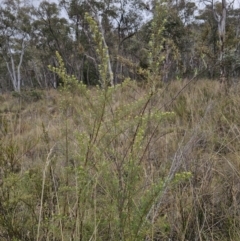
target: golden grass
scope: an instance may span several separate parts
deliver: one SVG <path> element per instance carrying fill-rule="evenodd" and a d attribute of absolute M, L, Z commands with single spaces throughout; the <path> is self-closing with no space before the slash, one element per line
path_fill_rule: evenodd
<path fill-rule="evenodd" d="M 77 236 L 85 240 L 96 238 L 100 240 L 143 240 L 139 237 L 147 237 L 151 240 L 239 240 L 240 176 L 240 148 L 239 144 L 240 132 L 240 106 L 239 85 L 232 86 L 227 95 L 223 93 L 220 85 L 217 81 L 199 80 L 191 84 L 174 100 L 178 93 L 186 84 L 188 80 L 172 82 L 167 88 L 159 89 L 147 105 L 145 113 L 157 112 L 175 112 L 175 118 L 154 118 L 144 124 L 137 120 L 147 100 L 148 90 L 131 82 L 113 92 L 102 103 L 98 97 L 101 91 L 94 88 L 74 94 L 51 90 L 41 92 L 41 99 L 30 99 L 35 96 L 14 97 L 10 94 L 5 94 L 1 97 L 0 118 L 0 134 L 2 150 L 1 157 L 1 172 L 9 173 L 5 175 L 1 174 L 1 182 L 13 182 L 13 174 L 24 181 L 28 172 L 30 180 L 35 188 L 33 195 L 21 186 L 21 191 L 32 198 L 31 208 L 35 214 L 30 217 L 39 217 L 39 206 L 42 180 L 47 158 L 53 162 L 48 173 L 45 169 L 46 187 L 46 200 L 43 192 L 41 199 L 41 208 L 48 207 L 48 222 L 43 214 L 39 220 L 41 227 L 35 221 L 29 234 L 35 240 L 37 227 L 39 240 L 46 238 L 61 240 L 71 237 L 76 241 Z M 154 192 L 153 185 L 165 180 L 172 173 L 174 179 L 174 174 L 179 173 L 179 180 L 172 182 L 164 189 L 157 204 L 153 199 L 148 205 L 142 194 L 147 196 L 146 191 Z M 0 220 L 0 234 L 10 237 L 11 227 Z M 158 204 L 154 222 L 145 221 L 151 207 Z M 138 125 L 144 133 L 139 135 L 139 142 L 132 143 L 132 139 Z M 4 207 L 0 207 L 0 211 L 9 210 L 12 204 L 7 198 L 1 200 L 9 203 Z M 28 228 L 16 222 L 15 225 L 21 226 L 23 233 Z M 140 227 L 128 226 L 137 220 Z M 181 174 L 191 173 L 191 177 L 185 179 Z M 21 233 L 11 237 L 28 238 Z M 137 210 L 145 202 L 145 211 Z M 20 213 L 27 207 L 23 205 L 21 209 L 15 209 Z M 1 193 L 5 187 L 2 183 L 0 187 Z M 105 102 L 104 112 L 101 116 L 102 107 Z M 60 187 L 54 190 L 56 181 Z M 139 211 L 143 216 L 135 217 Z M 110 237 L 120 234 L 116 239 Z M 61 229 L 61 233 L 54 231 Z M 15 202 L 20 203 L 17 197 Z"/>

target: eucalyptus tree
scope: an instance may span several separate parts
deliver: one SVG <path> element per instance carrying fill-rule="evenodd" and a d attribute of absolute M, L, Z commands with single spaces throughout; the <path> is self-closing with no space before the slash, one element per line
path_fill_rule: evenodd
<path fill-rule="evenodd" d="M 218 48 L 217 46 L 218 51 L 218 55 L 219 71 L 220 81 L 226 83 L 226 69 L 224 64 L 225 48 L 226 33 L 226 29 L 227 11 L 228 5 L 230 5 L 235 1 L 228 2 L 225 0 L 218 1 L 212 0 L 202 0 L 201 2 L 205 4 L 206 8 L 210 11 L 216 23 L 217 27 L 218 43 Z"/>
<path fill-rule="evenodd" d="M 240 74 L 240 40 L 239 42 L 240 36 L 240 8 L 234 8 L 230 5 L 227 10 L 228 12 L 227 20 L 226 25 L 226 33 L 225 46 L 224 63 L 227 77 L 231 77 L 235 79 L 235 81 Z"/>
<path fill-rule="evenodd" d="M 114 11 L 114 3 L 118 6 L 110 17 L 110 21 L 113 23 L 116 43 L 113 49 L 115 53 L 115 64 L 114 68 L 115 78 L 116 83 L 129 76 L 136 79 L 136 66 L 140 64 L 140 50 L 146 48 L 140 40 L 138 34 L 143 25 L 152 19 L 152 13 L 150 7 L 146 5 L 144 1 L 140 0 L 134 0 L 128 1 L 124 0 L 114 1 L 113 8 Z M 127 60 L 131 60 L 130 64 Z"/>
<path fill-rule="evenodd" d="M 22 72 L 22 66 L 25 52 L 27 47 L 31 32 L 31 17 L 30 13 L 31 7 L 21 0 L 6 0 L 1 3 L 0 9 L 0 52 L 3 59 L 6 65 L 13 89 L 16 91 L 20 92 L 21 88 L 21 85 L 23 85 Z"/>
<path fill-rule="evenodd" d="M 92 39 L 90 35 L 90 30 L 88 26 L 87 22 L 85 18 L 85 13 L 91 11 L 89 6 L 88 1 L 78 0 L 72 0 L 68 1 L 64 0 L 59 0 L 60 5 L 67 15 L 70 22 L 69 24 L 72 38 L 73 38 L 73 42 L 72 49 L 73 47 L 72 56 L 73 62 L 72 66 L 76 71 L 76 76 L 88 85 L 93 84 L 97 84 L 99 79 L 98 68 L 97 56 Z"/>
<path fill-rule="evenodd" d="M 225 49 L 226 27 L 227 8 L 227 4 L 226 0 L 222 0 L 221 5 L 221 12 L 219 13 L 214 9 L 213 8 L 214 17 L 217 22 L 218 26 L 219 44 L 219 52 L 220 70 L 220 77 L 222 82 L 225 82 L 226 73 L 225 68 L 223 61 Z"/>
<path fill-rule="evenodd" d="M 217 34 L 218 29 L 217 24 L 212 13 L 212 8 L 210 5 L 206 5 L 203 9 L 201 9 L 196 17 L 194 29 L 193 30 L 195 34 L 196 39 L 193 51 L 194 52 L 193 63 L 198 72 L 203 71 L 201 77 L 214 78 L 219 74 L 219 68 L 216 64 L 218 61 L 218 32 Z M 206 71 L 202 70 L 206 69 Z"/>
<path fill-rule="evenodd" d="M 174 43 L 178 50 L 179 54 L 179 58 L 177 61 L 177 66 L 175 63 L 175 73 L 173 76 L 188 78 L 193 76 L 196 72 L 198 65 L 196 61 L 195 50 L 196 44 L 198 40 L 196 36 L 196 32 L 199 27 L 194 23 L 196 14 L 198 7 L 196 1 L 188 0 L 181 0 L 179 1 L 169 1 L 169 8 L 171 13 L 169 19 L 170 22 L 167 26 L 168 31 L 170 31 L 172 36 L 174 36 Z"/>
<path fill-rule="evenodd" d="M 173 79 L 190 76 L 188 75 L 192 74 L 190 68 L 190 61 L 192 53 L 191 50 L 194 43 L 193 38 L 193 21 L 195 13 L 197 7 L 194 2 L 190 1 L 185 1 L 160 1 L 161 2 L 156 11 L 155 4 L 159 3 L 159 1 L 154 1 L 152 6 L 152 11 L 154 16 L 158 14 L 160 15 L 158 18 L 158 31 L 162 32 L 160 34 L 158 44 L 162 46 L 161 52 L 162 60 L 159 66 L 163 74 L 162 79 L 165 82 Z M 149 64 L 148 61 L 149 43 L 153 34 L 158 34 L 153 32 L 152 24 L 153 20 L 150 19 L 140 30 L 140 42 L 144 42 L 142 50 L 147 50 L 141 52 L 143 53 L 141 57 L 140 66 L 143 68 L 148 68 Z M 161 9 L 159 13 L 157 12 Z"/>
<path fill-rule="evenodd" d="M 95 66 L 95 71 L 98 71 L 99 59 L 95 49 L 91 31 L 85 17 L 85 12 L 88 12 L 98 24 L 98 30 L 101 31 L 104 48 L 108 49 L 110 58 L 109 57 L 108 67 L 110 74 L 114 78 L 110 80 L 113 84 L 122 80 L 122 75 L 129 76 L 131 71 L 128 71 L 129 67 L 124 67 L 123 59 L 121 57 L 134 59 L 134 51 L 132 51 L 132 46 L 130 41 L 138 31 L 142 25 L 146 11 L 146 6 L 142 0 L 113 0 L 95 1 L 73 0 L 68 1 L 60 0 L 61 4 L 65 9 L 72 23 L 72 29 L 77 43 L 85 49 L 82 53 L 83 62 L 87 63 L 88 65 Z"/>
<path fill-rule="evenodd" d="M 48 64 L 54 65 L 56 64 L 55 57 L 55 52 L 58 51 L 61 55 L 68 66 L 70 65 L 69 60 L 71 59 L 71 55 L 73 43 L 70 34 L 70 28 L 67 19 L 61 16 L 60 10 L 59 6 L 55 3 L 50 3 L 47 1 L 42 1 L 37 8 L 33 11 L 34 20 L 32 25 L 33 27 L 33 32 L 31 36 L 31 50 L 35 56 L 34 61 L 32 61 L 33 71 L 34 69 L 36 77 L 38 80 L 38 82 L 44 82 L 44 85 L 48 86 L 52 86 L 56 87 L 58 81 L 55 77 L 51 75 L 47 68 Z"/>

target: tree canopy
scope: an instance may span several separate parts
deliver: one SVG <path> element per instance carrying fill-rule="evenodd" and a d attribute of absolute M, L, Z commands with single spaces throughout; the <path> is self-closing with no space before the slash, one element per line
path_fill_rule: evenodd
<path fill-rule="evenodd" d="M 98 54 L 92 31 L 86 18 L 86 12 L 96 21 L 98 30 L 102 36 L 104 48 L 109 52 L 108 66 L 112 84 L 120 83 L 126 78 L 144 82 L 143 70 L 149 68 L 149 46 L 153 32 L 152 19 L 160 12 L 158 23 L 161 34 L 159 38 L 160 51 L 159 55 L 163 56 L 157 70 L 162 73 L 162 77 L 158 80 L 167 82 L 181 78 L 190 78 L 197 74 L 202 78 L 220 79 L 224 77 L 230 81 L 236 81 L 240 74 L 239 43 L 239 33 L 240 9 L 225 0 L 220 1 L 206 0 L 197 2 L 191 0 L 171 1 L 117 0 L 92 1 L 76 0 L 59 0 L 58 3 L 46 1 L 41 1 L 38 6 L 33 6 L 23 0 L 9 0 L 2 3 L 0 9 L 0 87 L 2 91 L 11 90 L 19 91 L 25 88 L 49 88 L 56 87 L 61 83 L 58 77 L 48 69 L 48 65 L 57 66 L 55 51 L 59 52 L 65 62 L 68 73 L 75 76 L 79 80 L 88 85 L 101 84 L 99 69 L 101 59 Z M 161 9 L 156 8 L 156 2 L 160 2 Z"/>

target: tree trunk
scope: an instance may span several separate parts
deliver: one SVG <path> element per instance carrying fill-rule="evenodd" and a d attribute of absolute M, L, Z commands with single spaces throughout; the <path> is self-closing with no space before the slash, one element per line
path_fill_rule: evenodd
<path fill-rule="evenodd" d="M 7 58 L 4 58 L 7 66 L 8 72 L 10 76 L 14 91 L 19 92 L 21 91 L 21 68 L 24 54 L 25 50 L 25 44 L 23 40 L 22 44 L 22 48 L 21 50 L 20 59 L 17 68 L 15 68 L 15 65 L 12 53 L 10 49 L 9 52 L 11 64 L 10 65 Z"/>
<path fill-rule="evenodd" d="M 225 38 L 226 30 L 225 32 L 226 26 L 226 14 L 227 16 L 226 7 L 226 0 L 222 0 L 222 12 L 220 16 L 214 9 L 214 16 L 218 24 L 218 28 L 219 42 L 220 46 L 219 49 L 219 53 L 220 71 L 220 81 L 225 85 L 227 84 L 225 68 L 224 64 L 224 60 L 225 42 Z"/>

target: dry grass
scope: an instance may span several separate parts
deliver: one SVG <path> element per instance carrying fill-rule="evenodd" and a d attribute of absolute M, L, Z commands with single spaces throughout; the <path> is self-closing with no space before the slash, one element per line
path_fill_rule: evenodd
<path fill-rule="evenodd" d="M 235 240 L 239 240 L 240 211 L 240 149 L 239 145 L 240 131 L 240 106 L 239 85 L 232 86 L 228 94 L 222 93 L 219 82 L 200 80 L 188 86 L 172 103 L 171 101 L 187 82 L 175 82 L 169 85 L 167 89 L 161 89 L 149 99 L 148 90 L 130 82 L 119 88 L 110 90 L 106 97 L 101 90 L 94 89 L 77 91 L 73 94 L 67 92 L 49 91 L 33 93 L 26 93 L 22 96 L 13 96 L 9 94 L 1 95 L 0 120 L 0 135 L 1 141 L 0 162 L 1 166 L 0 187 L 0 234 L 1 240 Z M 174 117 L 161 117 L 165 111 L 176 113 Z"/>

